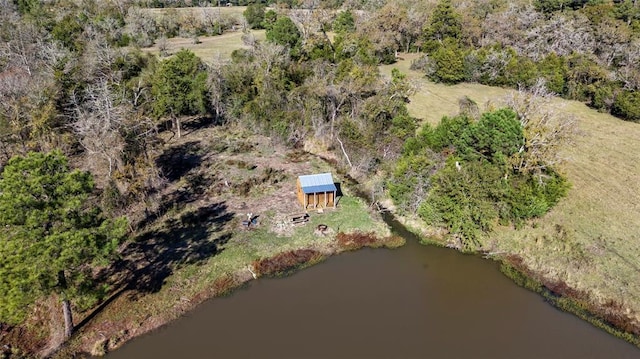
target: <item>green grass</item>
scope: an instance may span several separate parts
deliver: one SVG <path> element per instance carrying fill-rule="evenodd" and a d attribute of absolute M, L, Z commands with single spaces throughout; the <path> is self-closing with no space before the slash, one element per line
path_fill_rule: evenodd
<path fill-rule="evenodd" d="M 522 257 L 526 265 L 537 272 L 565 282 L 576 289 L 588 292 L 596 302 L 604 303 L 609 300 L 615 300 L 631 310 L 630 315 L 640 320 L 640 172 L 640 125 L 624 121 L 591 109 L 579 102 L 556 99 L 554 105 L 558 111 L 574 115 L 578 118 L 578 134 L 572 143 L 564 147 L 561 153 L 565 160 L 558 169 L 567 176 L 572 185 L 567 197 L 545 216 L 521 230 L 510 228 L 498 228 L 483 240 L 483 244 L 493 252 L 515 254 Z M 420 89 L 411 99 L 409 110 L 412 115 L 432 124 L 437 123 L 442 116 L 454 114 L 458 111 L 457 99 L 467 95 L 482 107 L 488 101 L 498 107 L 510 90 L 474 84 L 447 85 L 435 84 L 427 80 L 421 73 L 409 70 L 410 63 L 416 54 L 401 54 L 404 60 L 381 68 L 383 74 L 389 74 L 392 67 L 397 67 L 419 85 Z"/>

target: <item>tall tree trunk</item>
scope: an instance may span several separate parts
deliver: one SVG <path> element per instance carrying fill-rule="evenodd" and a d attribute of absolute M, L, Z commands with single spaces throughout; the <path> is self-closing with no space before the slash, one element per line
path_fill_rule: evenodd
<path fill-rule="evenodd" d="M 71 305 L 69 299 L 63 296 L 62 305 L 63 313 L 65 324 L 65 339 L 69 339 L 73 332 L 73 320 L 72 316 Z M 67 284 L 66 277 L 64 271 L 59 271 L 58 276 L 59 285 L 62 289 L 63 294 L 66 288 L 67 290 Z"/>
<path fill-rule="evenodd" d="M 174 117 L 173 122 L 174 127 L 177 131 L 177 137 L 180 138 L 181 136 L 181 127 L 180 120 L 178 117 Z"/>
<path fill-rule="evenodd" d="M 71 336 L 73 332 L 73 322 L 70 302 L 69 301 L 68 299 L 64 299 L 62 302 L 63 311 L 65 323 L 65 339 L 69 339 Z"/>

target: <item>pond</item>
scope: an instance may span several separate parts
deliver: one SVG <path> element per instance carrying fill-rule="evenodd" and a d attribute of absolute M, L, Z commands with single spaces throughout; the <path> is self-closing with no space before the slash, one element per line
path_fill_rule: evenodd
<path fill-rule="evenodd" d="M 496 263 L 452 250 L 418 244 L 414 236 L 401 231 L 408 244 L 396 250 L 366 249 L 333 257 L 323 263 L 283 278 L 260 279 L 226 297 L 209 300 L 182 318 L 158 330 L 134 340 L 109 355 L 109 359 L 134 358 L 443 358 L 640 358 L 640 349 L 612 336 L 569 314 L 560 311 L 548 304 L 538 295 L 517 286 L 500 273 Z"/>

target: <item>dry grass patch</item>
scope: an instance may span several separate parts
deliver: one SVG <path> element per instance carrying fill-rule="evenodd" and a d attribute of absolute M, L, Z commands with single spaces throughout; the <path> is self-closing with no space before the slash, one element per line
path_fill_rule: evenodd
<path fill-rule="evenodd" d="M 215 6 L 216 7 L 194 7 L 172 8 L 143 8 L 142 10 L 154 16 L 159 17 L 166 14 L 171 11 L 175 11 L 178 16 L 192 15 L 198 17 L 206 16 L 211 16 L 236 17 L 243 18 L 243 13 L 247 7 L 245 6 L 223 6 L 219 7 Z"/>
<path fill-rule="evenodd" d="M 183 49 L 188 49 L 205 62 L 210 63 L 229 60 L 233 51 L 242 48 L 248 48 L 244 44 L 242 38 L 244 36 L 252 37 L 260 41 L 266 39 L 265 30 L 253 30 L 246 33 L 241 31 L 229 32 L 216 36 L 212 36 L 198 37 L 198 43 L 194 43 L 194 38 L 175 37 L 167 40 L 167 50 L 168 55 L 172 55 Z M 157 44 L 153 46 L 141 50 L 152 53 L 156 55 L 160 54 Z"/>
<path fill-rule="evenodd" d="M 299 249 L 277 254 L 272 257 L 259 259 L 253 262 L 253 267 L 258 275 L 271 276 L 278 275 L 282 275 L 299 268 L 317 263 L 325 259 L 325 255 L 317 250 L 309 249 Z"/>
<path fill-rule="evenodd" d="M 393 68 L 397 68 L 408 77 L 418 90 L 411 98 L 407 107 L 411 116 L 418 118 L 427 123 L 434 125 L 438 123 L 443 116 L 451 116 L 457 114 L 459 110 L 458 100 L 465 97 L 469 97 L 476 102 L 481 109 L 492 106 L 500 106 L 504 104 L 504 97 L 512 90 L 471 83 L 465 83 L 454 85 L 450 85 L 435 83 L 428 80 L 423 72 L 410 70 L 411 62 L 423 55 L 414 53 L 404 53 L 399 55 L 400 60 L 393 64 L 381 66 L 380 70 L 383 75 L 389 77 Z"/>

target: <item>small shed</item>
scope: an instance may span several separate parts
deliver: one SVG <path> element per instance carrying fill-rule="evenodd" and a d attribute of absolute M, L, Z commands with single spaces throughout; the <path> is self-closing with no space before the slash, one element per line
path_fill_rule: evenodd
<path fill-rule="evenodd" d="M 321 173 L 323 174 L 303 175 L 298 177 L 297 184 L 297 194 L 299 202 L 302 204 L 305 210 L 311 206 L 314 208 L 322 207 L 323 208 L 331 207 L 335 208 L 336 202 L 337 189 L 333 180 L 331 173 Z"/>

